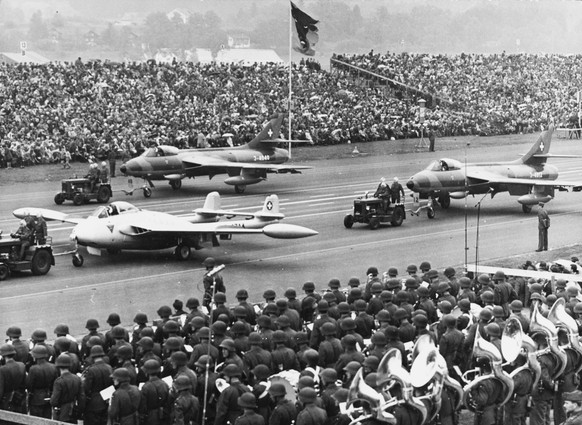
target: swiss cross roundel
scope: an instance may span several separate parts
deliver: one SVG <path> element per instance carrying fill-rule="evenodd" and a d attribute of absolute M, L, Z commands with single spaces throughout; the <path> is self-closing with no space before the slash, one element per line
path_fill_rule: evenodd
<path fill-rule="evenodd" d="M 266 205 L 266 207 L 268 210 L 272 210 L 273 206 L 273 203 L 270 201 L 268 201 Z"/>

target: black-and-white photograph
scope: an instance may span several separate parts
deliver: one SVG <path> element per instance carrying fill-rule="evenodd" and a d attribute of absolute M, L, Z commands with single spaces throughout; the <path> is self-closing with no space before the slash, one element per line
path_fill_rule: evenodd
<path fill-rule="evenodd" d="M 0 424 L 42 425 L 526 425 L 582 425 L 582 278 L 579 271 L 582 242 L 582 0 L 0 0 L 0 334 Z"/>

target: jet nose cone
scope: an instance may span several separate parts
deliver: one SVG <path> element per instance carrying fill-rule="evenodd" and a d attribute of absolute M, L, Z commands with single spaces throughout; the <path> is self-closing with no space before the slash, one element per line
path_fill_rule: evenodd
<path fill-rule="evenodd" d="M 408 189 L 414 191 L 415 189 L 415 182 L 413 177 L 412 177 L 407 181 L 406 185 Z"/>
<path fill-rule="evenodd" d="M 120 170 L 121 173 L 126 174 L 127 169 L 127 165 L 124 163 L 125 164 L 121 165 Z"/>

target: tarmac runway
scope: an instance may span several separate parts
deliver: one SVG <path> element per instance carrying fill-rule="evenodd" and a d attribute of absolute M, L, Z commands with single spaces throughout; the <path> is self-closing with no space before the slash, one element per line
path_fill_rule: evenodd
<path fill-rule="evenodd" d="M 276 193 L 286 216 L 283 222 L 297 224 L 318 230 L 319 236 L 295 240 L 275 240 L 262 235 L 236 236 L 230 241 L 221 241 L 221 246 L 192 252 L 193 258 L 185 262 L 175 261 L 171 250 L 152 252 L 125 252 L 97 257 L 84 253 L 85 263 L 81 268 L 73 267 L 70 255 L 57 256 L 55 265 L 47 276 L 14 275 L 0 284 L 0 329 L 18 324 L 27 338 L 35 328 L 45 328 L 50 338 L 56 323 L 67 323 L 74 335 L 85 334 L 84 324 L 89 317 L 98 319 L 102 328 L 107 328 L 106 319 L 110 312 L 119 312 L 123 325 L 130 326 L 136 312 L 145 312 L 150 320 L 157 318 L 156 310 L 162 305 L 171 305 L 174 299 L 201 298 L 202 260 L 210 255 L 227 268 L 222 272 L 226 285 L 228 302 L 235 302 L 234 293 L 241 288 L 247 288 L 251 301 L 261 301 L 264 289 L 273 288 L 280 297 L 286 288 L 295 287 L 301 296 L 304 281 L 314 281 L 317 289 L 324 289 L 331 278 L 338 277 L 344 287 L 353 275 L 365 280 L 366 269 L 373 264 L 383 271 L 394 265 L 403 274 L 407 265 L 427 260 L 439 271 L 450 265 L 462 270 L 464 262 L 483 262 L 533 252 L 537 246 L 537 219 L 535 207 L 531 214 L 524 214 L 516 199 L 505 193 L 483 199 L 477 221 L 479 197 L 452 201 L 448 210 L 437 207 L 435 219 L 409 214 L 401 227 L 386 226 L 374 231 L 363 225 L 355 224 L 351 230 L 343 226 L 343 217 L 352 210 L 353 199 L 369 191 L 373 193 L 381 177 L 398 176 L 404 187 L 408 177 L 439 157 L 439 153 L 418 152 L 383 156 L 362 156 L 333 160 L 319 160 L 308 162 L 314 168 L 299 175 L 270 175 L 268 181 L 248 187 L 244 195 L 235 195 L 233 188 L 222 184 L 223 176 L 207 179 L 185 180 L 181 190 L 173 191 L 166 183 L 158 183 L 151 198 L 145 200 L 139 191 L 130 197 L 117 190 L 112 199 L 130 201 L 139 207 L 181 215 L 203 205 L 206 193 L 215 190 L 221 192 L 223 209 L 260 210 L 266 195 Z M 50 208 L 85 216 L 98 206 L 94 203 L 78 207 L 68 203 L 56 207 L 52 197 L 60 189 L 57 183 L 43 183 L 12 185 L 0 188 L 0 226 L 6 235 L 17 228 L 18 222 L 10 212 L 24 206 Z M 549 237 L 550 249 L 579 243 L 582 224 L 582 193 L 556 192 L 556 198 L 546 206 L 552 220 Z M 473 162 L 515 159 L 531 147 L 529 142 L 495 148 L 483 146 L 445 151 L 444 157 Z M 62 252 L 71 248 L 68 237 L 73 225 L 60 223 L 49 223 L 49 230 L 56 252 Z M 582 161 L 578 159 L 549 159 L 550 163 L 559 167 L 561 178 L 582 181 Z M 582 141 L 554 139 L 551 152 L 555 154 L 582 154 Z M 127 179 L 118 177 L 112 181 L 114 190 L 126 189 Z M 407 196 L 406 207 L 413 208 L 411 198 Z"/>

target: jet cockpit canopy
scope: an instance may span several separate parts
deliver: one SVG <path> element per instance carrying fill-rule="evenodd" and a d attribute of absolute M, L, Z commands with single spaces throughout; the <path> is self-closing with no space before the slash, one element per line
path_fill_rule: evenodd
<path fill-rule="evenodd" d="M 130 212 L 136 212 L 141 210 L 132 204 L 128 202 L 122 201 L 116 201 L 106 206 L 100 206 L 94 210 L 90 217 L 105 218 L 113 216 Z"/>
<path fill-rule="evenodd" d="M 178 154 L 180 150 L 176 147 L 167 145 L 161 145 L 159 146 L 151 147 L 146 150 L 140 155 L 146 157 L 159 157 L 174 156 Z"/>
<path fill-rule="evenodd" d="M 460 170 L 463 165 L 460 161 L 452 159 L 446 158 L 441 158 L 443 159 L 432 161 L 426 169 L 428 171 L 445 171 Z"/>

